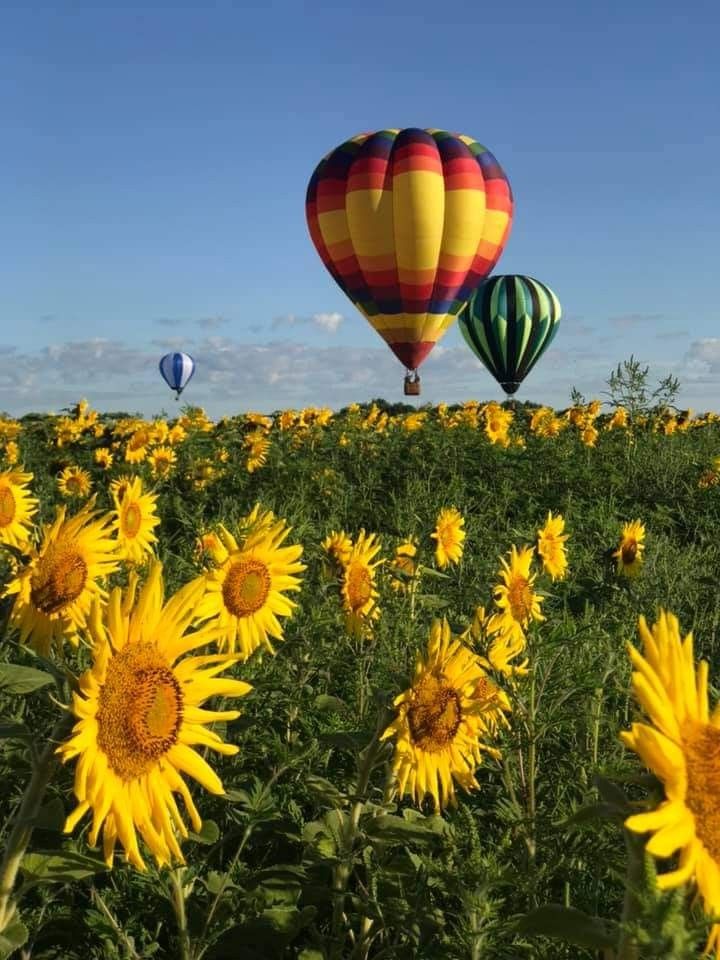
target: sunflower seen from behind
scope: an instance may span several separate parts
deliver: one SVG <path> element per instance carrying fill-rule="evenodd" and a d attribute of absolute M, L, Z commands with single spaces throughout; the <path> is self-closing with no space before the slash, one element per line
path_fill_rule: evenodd
<path fill-rule="evenodd" d="M 37 511 L 39 502 L 27 487 L 33 478 L 33 474 L 15 470 L 0 472 L 0 544 L 17 548 L 23 548 L 29 540 L 33 518 Z"/>
<path fill-rule="evenodd" d="M 500 752 L 486 741 L 494 736 L 500 726 L 509 724 L 505 715 L 512 708 L 507 696 L 490 680 L 477 655 L 458 639 L 453 637 L 446 620 L 435 620 L 432 625 L 426 655 L 418 654 L 411 686 L 395 699 L 396 717 L 379 739 L 396 738 L 392 770 L 399 795 L 409 794 L 419 806 L 429 794 L 435 810 L 439 811 L 456 802 L 455 783 L 467 791 L 479 786 L 474 773 L 486 753 L 498 759 Z"/>
<path fill-rule="evenodd" d="M 202 705 L 209 697 L 242 697 L 252 688 L 245 682 L 218 675 L 238 658 L 220 654 L 183 656 L 213 641 L 213 629 L 188 630 L 205 585 L 196 581 L 184 587 L 165 603 L 161 564 L 156 561 L 137 599 L 137 576 L 132 573 L 126 593 L 115 587 L 104 610 L 96 603 L 88 624 L 93 643 L 93 664 L 80 679 L 72 708 L 77 720 L 70 739 L 57 749 L 64 762 L 77 757 L 74 788 L 78 804 L 66 821 L 65 831 L 70 833 L 87 812 L 93 817 L 88 841 L 95 846 L 102 831 L 104 859 L 111 866 L 117 842 L 124 848 L 126 860 L 141 870 L 146 867 L 138 840 L 139 835 L 160 866 L 183 858 L 178 839 L 189 835 L 174 795 L 181 797 L 193 830 L 200 831 L 202 822 L 183 775 L 191 777 L 212 794 L 224 794 L 221 780 L 199 751 L 209 749 L 228 756 L 237 753 L 238 747 L 224 742 L 207 724 L 236 719 L 239 710 L 205 710 Z"/>
<path fill-rule="evenodd" d="M 53 646 L 60 650 L 64 637 L 77 644 L 77 630 L 85 626 L 93 600 L 104 600 L 107 594 L 100 582 L 118 568 L 117 543 L 111 536 L 111 518 L 108 514 L 98 517 L 93 498 L 74 516 L 66 519 L 66 507 L 58 508 L 54 522 L 44 526 L 40 546 L 31 548 L 28 562 L 18 569 L 15 578 L 6 586 L 3 596 L 15 596 L 8 623 L 19 631 L 21 643 L 29 642 L 41 655 L 47 655 Z"/>
<path fill-rule="evenodd" d="M 617 549 L 612 554 L 612 558 L 616 560 L 616 567 L 618 575 L 634 578 L 639 575 L 644 559 L 643 555 L 645 547 L 644 540 L 646 532 L 644 526 L 641 521 L 635 520 L 623 525 L 622 537 Z"/>
<path fill-rule="evenodd" d="M 207 588 L 196 612 L 196 620 L 209 620 L 219 629 L 218 643 L 221 650 L 238 651 L 242 660 L 246 660 L 262 646 L 271 653 L 275 652 L 271 640 L 284 640 L 283 628 L 278 618 L 291 616 L 297 604 L 286 596 L 287 591 L 300 591 L 301 581 L 296 575 L 305 570 L 305 565 L 298 561 L 304 550 L 302 545 L 282 545 L 291 531 L 284 520 L 275 520 L 271 512 L 261 514 L 257 506 L 250 516 L 241 521 L 237 538 L 223 526 L 219 526 L 219 536 L 225 551 L 225 560 L 217 562 L 222 554 L 215 553 L 216 561 L 203 579 Z M 248 532 L 248 521 L 254 515 L 253 523 Z"/>
<path fill-rule="evenodd" d="M 464 519 L 458 510 L 454 507 L 442 509 L 438 516 L 435 529 L 430 535 L 432 539 L 436 540 L 436 560 L 438 567 L 442 570 L 446 569 L 449 565 L 457 563 L 462 558 L 463 550 L 463 545 L 466 535 L 463 529 Z"/>
<path fill-rule="evenodd" d="M 633 722 L 630 730 L 620 733 L 621 739 L 664 784 L 665 798 L 655 810 L 630 816 L 624 823 L 633 832 L 652 834 L 645 847 L 648 853 L 663 859 L 679 854 L 677 866 L 657 876 L 657 885 L 662 891 L 693 881 L 702 897 L 706 913 L 714 918 L 720 916 L 720 735 L 720 710 L 717 704 L 711 715 L 708 700 L 708 664 L 704 661 L 694 664 L 692 632 L 681 641 L 678 618 L 661 610 L 657 621 L 649 630 L 644 617 L 640 615 L 638 629 L 643 645 L 642 655 L 631 643 L 627 645 L 633 667 L 632 684 L 635 696 L 650 723 Z M 714 924 L 707 947 L 720 957 L 720 924 Z"/>
<path fill-rule="evenodd" d="M 121 497 L 114 496 L 115 508 L 113 519 L 113 528 L 118 544 L 118 555 L 130 563 L 141 564 L 153 551 L 153 546 L 157 541 L 157 537 L 153 530 L 161 522 L 156 513 L 157 494 L 143 492 L 142 478 L 135 476 L 125 486 Z"/>

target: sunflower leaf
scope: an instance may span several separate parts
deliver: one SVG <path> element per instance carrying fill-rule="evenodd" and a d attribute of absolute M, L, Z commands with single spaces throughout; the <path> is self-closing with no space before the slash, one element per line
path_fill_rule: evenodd
<path fill-rule="evenodd" d="M 589 804 L 580 808 L 558 825 L 563 827 L 584 824 L 590 821 L 601 820 L 617 820 L 621 821 L 627 816 L 627 812 L 616 804 L 602 801 L 595 803 Z"/>
<path fill-rule="evenodd" d="M 203 820 L 201 830 L 197 833 L 189 831 L 189 839 L 193 840 L 198 843 L 205 845 L 211 845 L 217 842 L 220 835 L 220 831 L 217 823 L 212 820 Z"/>
<path fill-rule="evenodd" d="M 593 917 L 575 908 L 556 904 L 547 904 L 532 911 L 521 919 L 518 924 L 518 931 L 525 934 L 557 938 L 571 944 L 597 950 L 614 947 L 617 941 L 617 924 L 598 917 Z"/>
<path fill-rule="evenodd" d="M 318 712 L 342 712 L 347 709 L 346 703 L 339 697 L 327 694 L 320 694 L 315 698 L 314 707 Z"/>
<path fill-rule="evenodd" d="M 108 869 L 106 863 L 99 857 L 92 857 L 71 851 L 67 850 L 59 852 L 36 852 L 27 854 L 23 857 L 21 868 L 29 882 L 67 882 L 73 880 L 83 879 Z"/>
<path fill-rule="evenodd" d="M 28 939 L 28 928 L 18 919 L 16 919 L 0 933 L 0 960 L 5 960 L 26 943 Z"/>
<path fill-rule="evenodd" d="M 34 741 L 34 737 L 24 723 L 0 723 L 0 740 L 7 739 L 13 739 Z"/>
<path fill-rule="evenodd" d="M 4 693 L 25 695 L 53 683 L 53 677 L 44 671 L 29 667 L 25 667 L 14 664 L 2 663 L 0 667 L 0 690 Z"/>

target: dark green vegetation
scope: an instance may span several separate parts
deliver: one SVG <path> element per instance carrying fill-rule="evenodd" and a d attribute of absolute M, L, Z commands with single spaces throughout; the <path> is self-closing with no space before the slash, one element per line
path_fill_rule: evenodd
<path fill-rule="evenodd" d="M 617 943 L 627 872 L 641 889 L 634 912 L 638 959 L 698 956 L 708 927 L 682 894 L 655 894 L 637 842 L 626 847 L 621 820 L 662 796 L 661 788 L 617 739 L 638 711 L 631 697 L 626 641 L 636 642 L 638 614 L 653 622 L 660 605 L 678 615 L 683 632 L 694 631 L 696 656 L 709 659 L 711 683 L 718 675 L 720 487 L 698 490 L 698 479 L 718 452 L 718 424 L 667 436 L 649 431 L 600 433 L 596 449 L 584 448 L 575 429 L 549 440 L 528 435 L 519 413 L 510 435 L 526 435 L 527 448 L 492 446 L 481 430 L 462 425 L 446 431 L 432 419 L 419 431 L 364 432 L 339 421 L 311 431 L 296 448 L 292 432 L 273 431 L 267 465 L 252 475 L 246 472 L 241 418 L 179 445 L 177 474 L 159 484 L 160 553 L 169 593 L 200 572 L 192 552 L 198 535 L 220 520 L 230 527 L 259 500 L 289 522 L 308 566 L 297 610 L 277 651 L 233 670 L 255 688 L 239 705 L 244 713 L 222 733 L 241 748 L 236 758 L 211 758 L 228 794 L 214 798 L 193 785 L 193 795 L 206 822 L 202 835 L 184 844 L 186 870 L 139 873 L 118 860 L 110 873 L 86 845 L 87 819 L 70 839 L 59 831 L 72 802 L 73 764 L 54 770 L 22 872 L 21 916 L 29 937 L 18 957 L 51 960 L 150 957 L 219 960 L 434 958 L 572 960 L 617 955 L 602 945 Z M 569 572 L 564 583 L 538 576 L 546 622 L 532 628 L 527 649 L 533 676 L 516 681 L 510 729 L 501 736 L 502 763 L 489 760 L 476 773 L 481 786 L 440 819 L 383 798 L 391 747 L 374 749 L 375 732 L 387 725 L 393 698 L 408 686 L 416 651 L 425 648 L 433 616 L 447 616 L 454 633 L 466 629 L 478 604 L 490 607 L 501 554 L 534 541 L 550 510 L 567 519 Z M 385 557 L 409 534 L 420 538 L 420 562 L 433 566 L 431 532 L 441 507 L 456 506 L 466 519 L 465 559 L 444 578 L 426 576 L 413 606 L 380 576 L 381 613 L 372 642 L 352 641 L 344 631 L 337 585 L 321 581 L 322 539 L 333 529 L 380 533 Z M 40 660 L 10 634 L 1 642 L 1 661 L 53 671 L 54 683 L 24 694 L 0 690 L 0 817 L 4 843 L 33 767 L 60 712 L 55 700 L 69 699 L 62 671 Z M 92 471 L 101 508 L 110 508 L 105 475 L 93 466 L 92 449 L 108 439 L 55 448 L 51 420 L 28 421 L 19 440 L 23 465 L 32 472 L 44 522 L 59 501 L 54 476 L 65 464 L 76 463 Z M 646 525 L 646 562 L 640 579 L 619 581 L 607 553 L 616 547 L 623 523 L 636 518 Z M 231 453 L 221 477 L 200 491 L 184 475 L 197 458 L 212 457 L 221 444 Z M 179 935 L 179 896 L 183 896 L 188 938 Z M 78 673 L 89 656 L 83 649 L 66 664 Z M 352 850 L 346 839 L 352 815 L 360 819 Z M 569 907 L 583 914 L 540 909 L 550 904 Z M 570 944 L 537 933 L 563 931 Z M 347 893 L 337 892 L 348 871 Z M 351 443 L 337 443 L 344 429 Z"/>

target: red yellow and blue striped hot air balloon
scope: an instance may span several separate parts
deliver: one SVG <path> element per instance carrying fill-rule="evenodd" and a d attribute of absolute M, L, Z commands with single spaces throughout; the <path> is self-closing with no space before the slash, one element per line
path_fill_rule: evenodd
<path fill-rule="evenodd" d="M 327 155 L 315 169 L 307 189 L 306 214 L 311 237 L 329 273 L 407 368 L 406 393 L 420 393 L 417 369 L 463 308 L 478 283 L 492 271 L 505 246 L 512 222 L 513 200 L 510 184 L 494 156 L 472 138 L 434 129 L 387 129 L 353 137 Z"/>
<path fill-rule="evenodd" d="M 517 275 L 497 275 L 484 280 L 471 296 L 467 308 L 459 319 L 459 328 L 466 342 L 508 395 L 514 394 L 555 336 L 561 316 L 561 305 L 555 294 L 544 284 L 530 277 Z"/>

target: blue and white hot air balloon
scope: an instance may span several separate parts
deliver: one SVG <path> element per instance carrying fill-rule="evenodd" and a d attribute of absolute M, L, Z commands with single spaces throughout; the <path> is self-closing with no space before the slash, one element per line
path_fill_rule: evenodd
<path fill-rule="evenodd" d="M 175 352 L 164 355 L 158 364 L 162 376 L 170 388 L 176 391 L 176 401 L 192 377 L 195 369 L 195 363 L 192 357 L 182 352 Z"/>

